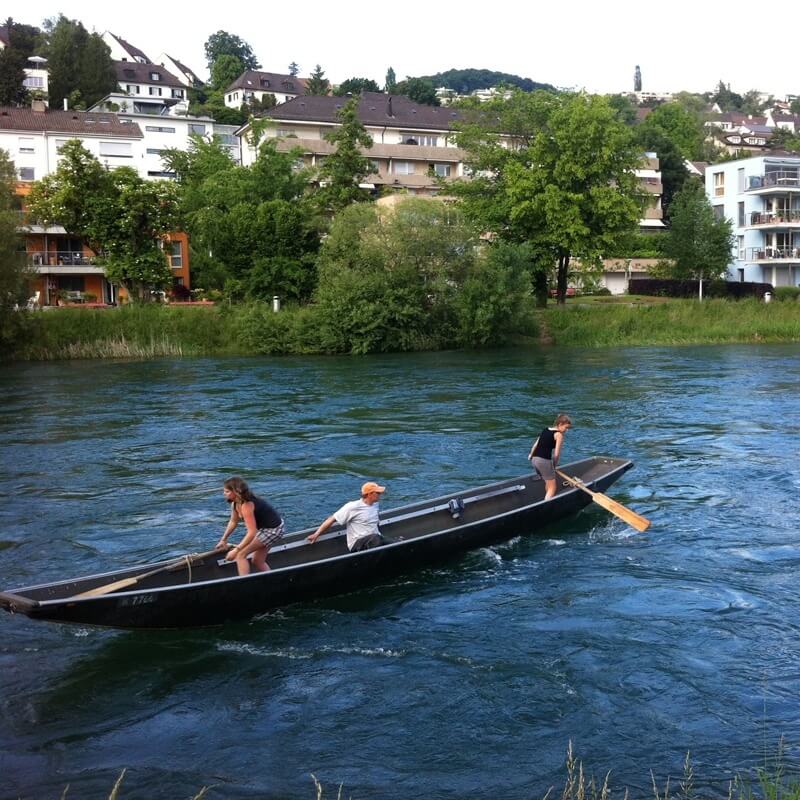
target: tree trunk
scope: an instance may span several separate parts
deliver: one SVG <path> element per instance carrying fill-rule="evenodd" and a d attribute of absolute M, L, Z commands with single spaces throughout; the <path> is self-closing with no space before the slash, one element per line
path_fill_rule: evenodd
<path fill-rule="evenodd" d="M 557 281 L 557 303 L 561 305 L 565 304 L 567 289 L 567 285 L 568 269 L 570 260 L 570 256 L 569 252 L 562 252 L 559 256 L 558 262 Z"/>
<path fill-rule="evenodd" d="M 547 273 L 543 270 L 539 269 L 534 272 L 533 283 L 534 294 L 536 298 L 536 305 L 540 308 L 546 308 L 548 299 L 548 290 Z"/>

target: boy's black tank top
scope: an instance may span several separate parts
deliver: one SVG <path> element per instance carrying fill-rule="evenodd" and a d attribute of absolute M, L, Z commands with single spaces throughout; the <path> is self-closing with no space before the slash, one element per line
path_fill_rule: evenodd
<path fill-rule="evenodd" d="M 533 452 L 533 457 L 537 457 L 550 460 L 556 443 L 555 438 L 556 431 L 546 427 L 540 434 L 536 447 Z"/>

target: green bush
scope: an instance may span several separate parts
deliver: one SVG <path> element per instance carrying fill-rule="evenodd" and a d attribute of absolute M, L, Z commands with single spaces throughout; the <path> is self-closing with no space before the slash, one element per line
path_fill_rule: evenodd
<path fill-rule="evenodd" d="M 774 291 L 775 299 L 779 301 L 797 301 L 800 296 L 800 286 L 781 286 L 775 288 Z"/>

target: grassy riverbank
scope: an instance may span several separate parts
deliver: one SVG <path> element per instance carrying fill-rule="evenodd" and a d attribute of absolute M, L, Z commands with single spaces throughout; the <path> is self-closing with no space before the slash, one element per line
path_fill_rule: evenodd
<path fill-rule="evenodd" d="M 316 307 L 285 309 L 276 315 L 266 303 L 235 306 L 201 307 L 159 306 L 127 307 L 99 310 L 71 308 L 27 314 L 12 359 L 33 360 L 248 354 L 310 354 L 391 349 L 428 350 L 470 346 L 452 329 L 427 334 L 397 347 L 369 347 L 369 341 L 393 341 L 385 332 L 377 338 L 370 329 L 364 345 L 347 347 L 330 319 L 321 319 Z M 616 302 L 593 302 L 576 298 L 565 306 L 549 305 L 547 309 L 522 314 L 515 330 L 507 332 L 534 346 L 617 346 L 800 341 L 800 303 L 794 301 L 765 303 L 754 300 L 666 300 L 662 298 L 615 298 Z"/>

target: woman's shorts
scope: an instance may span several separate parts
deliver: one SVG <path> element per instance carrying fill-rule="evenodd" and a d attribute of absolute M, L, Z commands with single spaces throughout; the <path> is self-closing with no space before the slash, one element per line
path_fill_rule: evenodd
<path fill-rule="evenodd" d="M 267 528 L 259 529 L 256 534 L 256 539 L 262 544 L 267 547 L 269 547 L 284 536 L 285 530 L 284 520 L 282 519 L 278 527 L 272 528 Z"/>
<path fill-rule="evenodd" d="M 533 457 L 531 460 L 534 470 L 545 480 L 556 480 L 556 475 L 555 470 L 551 460 L 538 457 Z"/>

